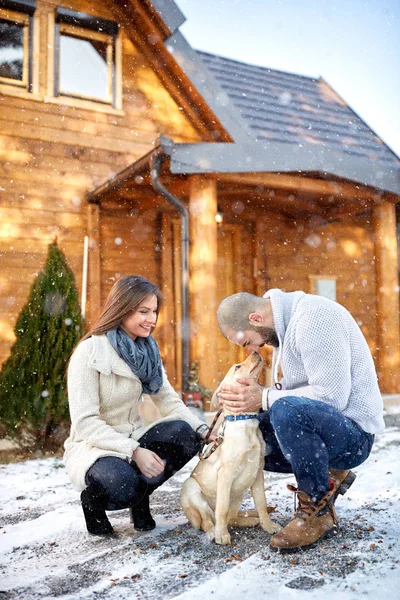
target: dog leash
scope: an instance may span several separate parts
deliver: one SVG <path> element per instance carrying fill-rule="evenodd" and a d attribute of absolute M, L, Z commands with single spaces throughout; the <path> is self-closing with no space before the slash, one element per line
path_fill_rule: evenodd
<path fill-rule="evenodd" d="M 247 420 L 257 418 L 258 414 L 234 415 L 226 415 L 222 423 L 221 428 L 218 434 L 218 437 L 209 448 L 207 442 L 216 423 L 219 417 L 223 411 L 223 409 L 220 409 L 215 416 L 208 433 L 204 439 L 204 444 L 202 449 L 200 450 L 199 455 L 200 460 L 204 460 L 210 457 L 223 442 L 226 424 L 227 421 L 232 421 Z"/>
<path fill-rule="evenodd" d="M 221 432 L 220 431 L 218 437 L 209 448 L 208 441 L 212 431 L 219 417 L 223 411 L 222 407 L 216 414 L 210 427 L 208 432 L 203 441 L 203 447 L 199 452 L 199 456 L 200 460 L 204 460 L 208 458 L 220 446 L 223 441 L 224 437 L 224 431 L 225 429 L 224 422 L 222 423 Z"/>

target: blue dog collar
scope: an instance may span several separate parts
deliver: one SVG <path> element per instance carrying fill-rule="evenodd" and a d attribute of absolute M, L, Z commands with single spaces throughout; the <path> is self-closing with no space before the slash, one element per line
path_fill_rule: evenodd
<path fill-rule="evenodd" d="M 244 415 L 228 415 L 224 417 L 224 420 L 231 421 L 245 420 L 254 419 L 258 417 L 258 414 L 246 414 Z"/>

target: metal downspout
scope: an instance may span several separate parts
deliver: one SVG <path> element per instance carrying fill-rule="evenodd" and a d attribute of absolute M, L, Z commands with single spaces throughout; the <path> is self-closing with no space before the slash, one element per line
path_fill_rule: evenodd
<path fill-rule="evenodd" d="M 178 210 L 181 217 L 181 286 L 182 305 L 181 308 L 182 322 L 182 392 L 188 391 L 190 357 L 189 336 L 190 332 L 189 315 L 189 212 L 184 203 L 170 192 L 162 183 L 159 176 L 161 167 L 164 160 L 166 158 L 164 154 L 158 152 L 150 156 L 150 174 L 153 188 Z"/>

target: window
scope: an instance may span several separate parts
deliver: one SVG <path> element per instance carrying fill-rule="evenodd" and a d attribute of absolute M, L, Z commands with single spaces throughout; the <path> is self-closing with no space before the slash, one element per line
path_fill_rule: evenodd
<path fill-rule="evenodd" d="M 32 91 L 32 84 L 33 70 L 32 66 L 33 56 L 33 17 L 35 10 L 35 2 L 31 0 L 12 1 L 0 0 L 0 83 L 24 89 L 28 91 Z"/>
<path fill-rule="evenodd" d="M 118 24 L 82 13 L 58 7 L 56 15 L 54 59 L 54 95 L 75 98 L 79 98 L 108 104 L 114 107 L 117 105 L 117 92 L 119 64 L 117 46 Z"/>
<path fill-rule="evenodd" d="M 331 277 L 326 277 L 322 275 L 320 276 L 310 276 L 311 286 L 311 293 L 319 295 L 330 299 L 336 301 L 336 279 Z"/>

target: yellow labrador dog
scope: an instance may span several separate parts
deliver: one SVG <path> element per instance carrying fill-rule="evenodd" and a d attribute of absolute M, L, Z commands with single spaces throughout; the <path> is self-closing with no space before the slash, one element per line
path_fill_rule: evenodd
<path fill-rule="evenodd" d="M 260 524 L 262 528 L 271 534 L 280 530 L 280 526 L 272 522 L 268 514 L 264 486 L 263 469 L 265 450 L 265 444 L 254 412 L 239 416 L 235 419 L 225 408 L 223 412 L 224 420 L 219 428 L 224 430 L 224 440 L 207 459 L 200 460 L 190 476 L 184 483 L 181 490 L 181 504 L 186 516 L 193 526 L 204 531 L 210 540 L 222 545 L 231 544 L 228 526 L 254 526 Z M 220 386 L 237 383 L 235 379 L 245 377 L 257 381 L 263 366 L 263 360 L 259 354 L 253 353 L 242 363 L 231 367 Z M 257 511 L 238 513 L 245 491 L 250 488 Z M 211 409 L 215 410 L 219 404 L 216 392 L 211 400 Z"/>

